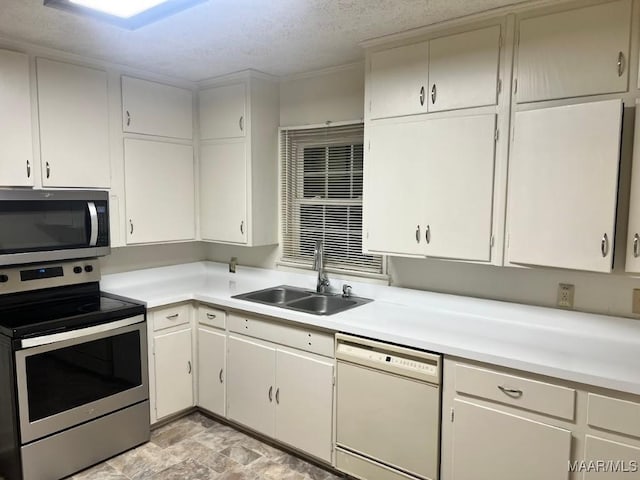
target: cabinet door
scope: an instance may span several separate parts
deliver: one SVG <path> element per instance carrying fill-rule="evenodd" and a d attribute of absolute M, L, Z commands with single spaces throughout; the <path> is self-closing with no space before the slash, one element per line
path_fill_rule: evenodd
<path fill-rule="evenodd" d="M 263 345 L 250 340 L 229 335 L 228 339 L 227 374 L 227 413 L 229 418 L 266 435 L 273 437 L 275 432 L 276 352 L 275 348 Z"/>
<path fill-rule="evenodd" d="M 627 91 L 631 14 L 631 0 L 618 1 L 522 20 L 519 26 L 519 43 L 517 57 L 517 102 L 526 102 Z"/>
<path fill-rule="evenodd" d="M 571 448 L 571 435 L 570 431 L 459 400 L 454 400 L 454 412 L 452 459 L 452 478 L 456 480 L 476 480 L 480 479 L 503 480 L 567 480 L 569 476 L 568 468 Z"/>
<path fill-rule="evenodd" d="M 631 185 L 627 240 L 626 263 L 626 271 L 636 273 L 640 272 L 640 100 L 636 100 L 635 132 Z"/>
<path fill-rule="evenodd" d="M 276 404 L 276 438 L 327 462 L 331 462 L 332 448 L 333 404 L 333 383 L 334 369 L 333 362 L 318 360 L 302 354 L 279 350 L 276 357 L 277 385 L 275 396 Z"/>
<path fill-rule="evenodd" d="M 192 333 L 190 328 L 155 336 L 154 341 L 156 398 L 156 410 L 158 419 L 194 406 L 192 373 L 193 369 L 192 356 Z"/>
<path fill-rule="evenodd" d="M 240 83 L 206 89 L 199 92 L 200 134 L 202 140 L 240 137 L 244 137 L 246 128 L 246 87 L 244 83 Z"/>
<path fill-rule="evenodd" d="M 15 52 L 0 50 L 0 186 L 34 186 L 31 116 L 31 106 L 29 72 L 29 61 L 27 55 Z"/>
<path fill-rule="evenodd" d="M 366 130 L 368 149 L 365 153 L 364 172 L 364 195 L 363 202 L 364 230 L 363 247 L 368 251 L 400 255 L 423 256 L 424 252 L 424 207 L 424 179 L 422 173 L 428 150 L 425 141 L 425 121 L 371 126 Z"/>
<path fill-rule="evenodd" d="M 247 215 L 247 172 L 246 145 L 244 140 L 202 145 L 200 153 L 200 193 L 201 235 L 204 240 L 238 243 L 247 243 L 248 234 Z"/>
<path fill-rule="evenodd" d="M 419 44 L 410 45 L 372 53 L 370 59 L 370 70 L 367 82 L 370 113 L 371 119 L 427 112 L 428 53 L 429 49 L 427 41 Z"/>
<path fill-rule="evenodd" d="M 195 238 L 195 225 L 193 151 L 192 146 L 140 140 L 125 139 L 125 182 L 127 225 L 127 244 L 188 240 Z"/>
<path fill-rule="evenodd" d="M 600 461 L 611 462 L 612 465 L 607 464 L 609 471 L 599 470 L 593 469 L 584 473 L 583 480 L 618 480 L 622 478 L 630 480 L 640 480 L 640 473 L 637 468 L 640 457 L 640 448 L 630 445 L 589 435 L 585 436 L 585 460 L 588 465 L 591 461 L 596 462 Z M 619 469 L 626 468 L 626 471 L 622 470 L 614 471 L 616 465 Z M 637 467 L 633 472 L 634 465 Z"/>
<path fill-rule="evenodd" d="M 429 84 L 428 97 L 429 111 L 437 111 L 497 104 L 497 89 L 500 43 L 500 25 L 436 39 L 429 42 Z"/>
<path fill-rule="evenodd" d="M 225 385 L 224 381 L 225 369 L 226 347 L 226 335 L 223 333 L 204 328 L 198 328 L 198 406 L 203 408 L 213 413 L 223 416 L 225 415 Z"/>
<path fill-rule="evenodd" d="M 108 188 L 110 184 L 109 138 L 107 88 L 107 73 L 100 70 L 37 58 L 38 109 L 39 113 L 42 173 L 42 184 L 47 187 L 97 187 Z"/>
<path fill-rule="evenodd" d="M 192 91 L 185 89 L 123 76 L 122 81 L 123 123 L 123 131 L 151 135 L 188 139 L 192 139 L 193 107 Z"/>
<path fill-rule="evenodd" d="M 508 235 L 508 262 L 605 272 L 611 271 L 613 254 L 622 113 L 621 100 L 606 101 L 534 110 L 516 113 L 512 156 L 510 162 Z"/>
<path fill-rule="evenodd" d="M 428 147 L 424 150 L 425 166 L 420 176 L 422 183 L 421 193 L 426 199 L 423 213 L 425 249 L 427 256 L 482 261 L 490 261 L 492 222 L 496 115 L 489 115 L 431 120 L 426 123 L 424 139 Z M 416 174 L 409 170 L 408 175 Z"/>

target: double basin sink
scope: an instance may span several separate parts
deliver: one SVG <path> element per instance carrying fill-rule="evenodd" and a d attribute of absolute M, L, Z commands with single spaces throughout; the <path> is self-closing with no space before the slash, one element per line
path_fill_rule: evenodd
<path fill-rule="evenodd" d="M 317 315 L 330 315 L 371 302 L 373 300 L 359 297 L 345 297 L 334 294 L 320 294 L 301 288 L 284 285 L 233 296 L 232 298 L 245 300 L 254 302 Z"/>

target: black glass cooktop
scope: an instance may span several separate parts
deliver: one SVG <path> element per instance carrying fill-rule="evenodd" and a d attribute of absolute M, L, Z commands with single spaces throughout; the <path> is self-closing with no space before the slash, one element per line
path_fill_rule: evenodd
<path fill-rule="evenodd" d="M 145 313 L 145 305 L 100 292 L 97 282 L 85 285 L 61 287 L 34 292 L 19 293 L 0 297 L 0 333 L 13 338 L 22 338 L 50 334 L 118 320 Z"/>

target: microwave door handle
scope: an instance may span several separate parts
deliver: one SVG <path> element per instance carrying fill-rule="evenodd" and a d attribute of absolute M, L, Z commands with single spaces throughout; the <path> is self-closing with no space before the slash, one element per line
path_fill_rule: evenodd
<path fill-rule="evenodd" d="M 94 202 L 88 202 L 87 205 L 89 213 L 90 221 L 90 233 L 89 246 L 97 246 L 98 228 L 98 221 L 97 210 Z"/>

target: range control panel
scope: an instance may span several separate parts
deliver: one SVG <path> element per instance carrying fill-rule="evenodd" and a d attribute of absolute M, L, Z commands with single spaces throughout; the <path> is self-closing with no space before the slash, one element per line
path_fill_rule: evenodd
<path fill-rule="evenodd" d="M 15 267 L 0 267 L 0 294 L 9 293 L 14 293 L 45 288 L 99 281 L 100 277 L 99 265 L 97 259 L 84 260 L 34 265 L 23 265 Z"/>
<path fill-rule="evenodd" d="M 390 346 L 377 342 L 367 340 L 365 345 L 359 345 L 354 342 L 346 342 L 338 340 L 336 352 L 336 357 L 340 360 L 344 360 L 367 367 L 434 383 L 439 383 L 440 363 L 440 355 L 409 349 L 404 347 Z"/>

